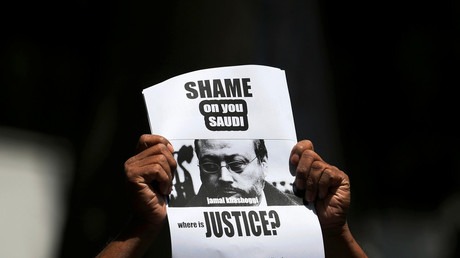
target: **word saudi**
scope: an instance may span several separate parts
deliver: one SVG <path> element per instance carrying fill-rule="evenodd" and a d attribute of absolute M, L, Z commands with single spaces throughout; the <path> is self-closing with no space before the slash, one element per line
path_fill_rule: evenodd
<path fill-rule="evenodd" d="M 248 129 L 247 105 L 245 100 L 240 99 L 226 99 L 224 100 L 203 100 L 199 106 L 200 111 L 204 118 L 204 121 L 207 128 L 212 131 L 244 131 Z M 200 80 L 196 82 L 189 82 L 185 83 L 184 87 L 187 92 L 186 95 L 189 99 L 203 98 L 207 99 L 212 98 L 233 98 L 252 97 L 251 87 L 249 78 L 237 78 L 235 79 L 228 79 Z"/>

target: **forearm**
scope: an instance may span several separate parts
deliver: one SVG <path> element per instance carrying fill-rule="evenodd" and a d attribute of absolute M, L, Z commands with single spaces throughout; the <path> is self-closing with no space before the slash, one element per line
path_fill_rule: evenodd
<path fill-rule="evenodd" d="M 142 257 L 144 254 L 155 240 L 158 237 L 159 233 L 164 225 L 161 225 L 153 227 L 149 227 L 142 224 L 133 221 L 128 224 L 126 228 L 116 239 L 111 242 L 98 254 L 97 258 L 108 257 L 120 257 L 118 258 L 127 257 Z"/>
<path fill-rule="evenodd" d="M 325 255 L 327 258 L 344 257 L 368 257 L 359 245 L 355 240 L 351 233 L 349 229 L 348 224 L 346 224 L 338 229 L 333 229 L 323 230 L 323 239 L 325 251 Z"/>

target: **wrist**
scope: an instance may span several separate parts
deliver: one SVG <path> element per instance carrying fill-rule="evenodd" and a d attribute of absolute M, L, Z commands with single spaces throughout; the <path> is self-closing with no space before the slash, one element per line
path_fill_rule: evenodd
<path fill-rule="evenodd" d="M 352 235 L 347 223 L 346 221 L 343 225 L 332 227 L 322 229 L 324 247 L 325 249 L 325 254 L 327 258 L 334 257 L 367 257 Z"/>
<path fill-rule="evenodd" d="M 99 253 L 98 258 L 107 257 L 113 258 L 114 257 L 142 257 L 152 244 L 158 236 L 161 230 L 163 225 L 158 224 L 158 225 L 149 224 L 139 220 L 131 219 L 125 227 L 118 237 L 111 242 Z"/>
<path fill-rule="evenodd" d="M 162 229 L 165 224 L 166 220 L 165 218 L 165 221 L 159 221 L 153 222 L 134 216 L 129 222 L 127 225 L 126 230 L 128 232 L 132 232 L 132 233 L 141 237 L 147 240 L 154 240 Z"/>
<path fill-rule="evenodd" d="M 347 223 L 346 221 L 342 224 L 326 227 L 322 227 L 322 230 L 323 238 L 331 238 L 335 239 L 342 238 L 346 237 L 351 236 L 351 233 Z"/>

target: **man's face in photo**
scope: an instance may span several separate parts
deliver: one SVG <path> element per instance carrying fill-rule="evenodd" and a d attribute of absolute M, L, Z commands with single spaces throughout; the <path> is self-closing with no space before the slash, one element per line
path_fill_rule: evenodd
<path fill-rule="evenodd" d="M 216 140 L 197 140 L 197 150 L 196 150 L 200 165 L 200 175 L 202 184 L 212 196 L 208 197 L 242 197 L 247 198 L 256 197 L 260 197 L 263 191 L 266 173 L 266 159 L 265 157 L 260 160 L 256 157 L 254 140 L 238 140 L 234 141 Z"/>

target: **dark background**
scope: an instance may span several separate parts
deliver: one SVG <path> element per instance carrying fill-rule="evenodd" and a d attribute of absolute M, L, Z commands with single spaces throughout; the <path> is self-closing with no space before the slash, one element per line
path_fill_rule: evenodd
<path fill-rule="evenodd" d="M 444 1 L 440 3 L 401 2 L 393 3 L 328 3 L 312 1 L 195 1 L 171 1 L 167 3 L 135 1 L 42 1 L 9 3 L 1 9 L 1 91 L 0 96 L 1 126 L 28 130 L 66 139 L 73 149 L 75 164 L 73 181 L 68 191 L 68 215 L 58 254 L 63 257 L 85 257 L 94 255 L 120 230 L 128 215 L 123 179 L 123 162 L 133 154 L 139 135 L 150 132 L 141 90 L 176 75 L 199 69 L 230 65 L 259 64 L 277 67 L 286 70 L 299 139 L 311 138 L 318 153 L 327 161 L 340 167 L 351 176 L 353 195 L 351 217 L 358 239 L 371 253 L 390 256 L 399 249 L 375 243 L 366 227 L 370 217 L 384 221 L 388 211 L 430 218 L 459 192 L 459 145 L 457 108 L 460 44 L 460 5 L 458 1 Z M 449 255 L 459 254 L 460 224 L 454 224 L 450 233 Z"/>

